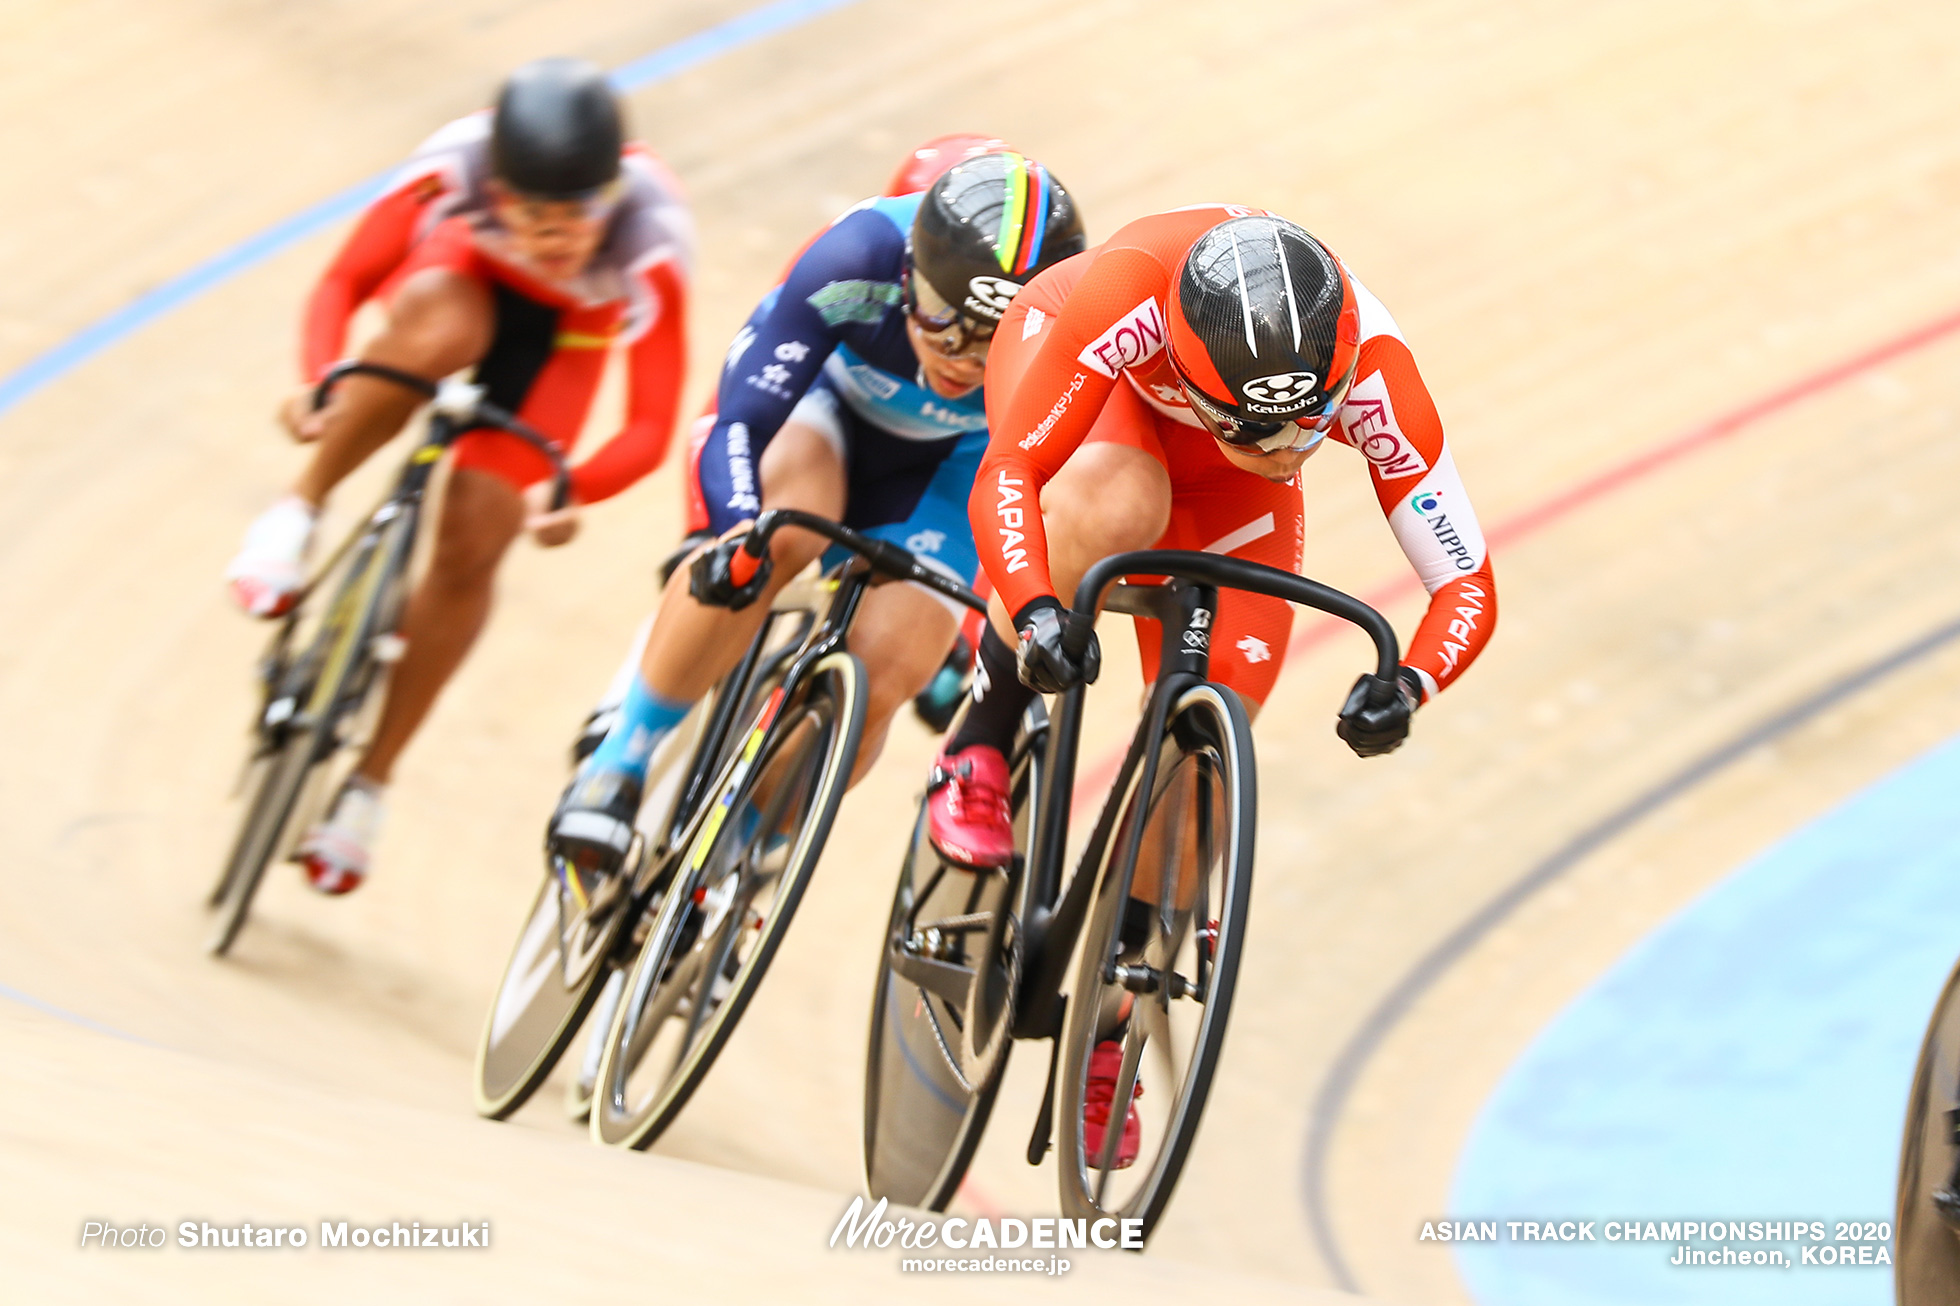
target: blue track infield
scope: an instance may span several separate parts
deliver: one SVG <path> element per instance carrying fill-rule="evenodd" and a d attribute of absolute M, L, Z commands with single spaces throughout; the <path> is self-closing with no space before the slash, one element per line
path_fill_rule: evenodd
<path fill-rule="evenodd" d="M 1822 1220 L 1827 1244 L 1837 1220 L 1891 1221 L 1900 1131 L 1922 1030 L 1960 943 L 1960 739 L 1946 744 L 1802 828 L 1707 891 L 1634 948 L 1547 1027 L 1510 1070 L 1480 1114 L 1460 1161 L 1450 1205 L 1452 1219 L 1595 1220 L 1597 1242 L 1458 1244 L 1458 1268 L 1482 1306 L 1574 1306 L 1579 1303 L 1674 1303 L 1880 1306 L 1893 1300 L 1889 1271 L 1868 1267 L 1702 1267 L 1669 1265 L 1678 1242 L 1605 1242 L 1607 1220 Z M 1798 1263 L 1802 1242 L 1732 1243 L 1776 1250 Z"/>

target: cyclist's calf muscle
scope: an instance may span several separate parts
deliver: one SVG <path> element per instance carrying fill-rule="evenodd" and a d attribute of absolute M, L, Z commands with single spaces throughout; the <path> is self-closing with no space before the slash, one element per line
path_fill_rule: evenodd
<path fill-rule="evenodd" d="M 468 468 L 457 470 L 445 494 L 429 569 L 409 600 L 399 629 L 408 646 L 397 668 L 372 742 L 359 767 L 360 774 L 378 783 L 389 783 L 396 759 L 432 707 L 438 693 L 463 660 L 487 621 L 493 598 L 494 580 L 500 561 L 523 527 L 524 509 L 520 496 L 499 476 Z"/>
<path fill-rule="evenodd" d="M 867 592 L 853 627 L 850 645 L 866 666 L 869 688 L 864 735 L 852 778 L 853 784 L 868 771 L 880 755 L 890 722 L 937 674 L 957 633 L 960 619 L 933 593 L 911 584 L 886 584 Z"/>

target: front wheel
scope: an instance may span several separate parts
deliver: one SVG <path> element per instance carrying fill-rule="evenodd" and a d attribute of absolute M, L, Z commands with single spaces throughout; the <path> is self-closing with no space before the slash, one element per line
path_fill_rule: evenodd
<path fill-rule="evenodd" d="M 1253 862 L 1256 781 L 1249 723 L 1237 696 L 1222 686 L 1201 683 L 1186 691 L 1172 707 L 1156 749 L 1156 770 L 1145 791 L 1142 763 L 1132 772 L 1112 836 L 1104 846 L 1062 1031 L 1054 1120 L 1062 1213 L 1069 1218 L 1139 1219 L 1146 1240 L 1166 1208 L 1197 1131 L 1222 1046 L 1240 958 Z M 1124 1165 L 1124 1119 L 1134 1096 L 1141 1128 L 1133 1164 Z M 1089 1147 L 1084 1114 L 1093 1097 L 1108 1116 L 1099 1147 Z M 1102 1080 L 1091 1095 L 1091 1070 Z"/>
<path fill-rule="evenodd" d="M 643 931 L 652 911 L 650 886 L 597 907 L 577 901 L 571 892 L 578 870 L 550 857 L 542 883 L 500 979 L 478 1046 L 474 1095 L 478 1114 L 501 1121 L 517 1111 L 549 1076 L 604 991 L 616 1001 L 619 955 L 632 941 L 620 937 L 625 929 Z M 637 821 L 642 849 L 664 843 L 679 791 L 694 766 L 710 764 L 696 755 L 716 696 L 709 696 L 660 743 L 650 760 L 644 801 Z M 582 1120 L 580 1080 L 590 1085 L 583 1073 L 573 1082 L 568 1110 Z M 631 861 L 619 888 L 635 884 Z M 611 1007 L 604 1006 L 601 1019 L 610 1019 Z"/>
<path fill-rule="evenodd" d="M 595 1142 L 643 1150 L 673 1122 L 708 1072 L 759 985 L 787 930 L 827 840 L 862 741 L 866 697 L 865 670 L 854 655 L 839 651 L 821 660 L 799 684 L 771 694 L 705 806 L 692 839 L 680 850 L 671 888 L 632 966 L 602 1054 L 590 1104 L 590 1128 Z"/>
<path fill-rule="evenodd" d="M 1895 1292 L 1900 1306 L 1951 1306 L 1960 1300 L 1960 967 L 1955 968 L 1938 1000 L 1926 1032 L 1907 1107 L 1897 1188 Z"/>

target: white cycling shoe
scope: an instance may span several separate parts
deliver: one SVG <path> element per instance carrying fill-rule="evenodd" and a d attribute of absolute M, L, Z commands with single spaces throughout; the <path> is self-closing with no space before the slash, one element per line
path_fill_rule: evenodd
<path fill-rule="evenodd" d="M 310 829 L 294 853 L 294 859 L 300 863 L 312 888 L 321 893 L 336 896 L 351 892 L 363 883 L 370 865 L 372 849 L 378 837 L 384 810 L 380 789 L 360 780 L 351 780 L 339 792 L 326 818 Z"/>
<path fill-rule="evenodd" d="M 304 562 L 317 517 L 317 510 L 298 496 L 288 494 L 277 501 L 250 525 L 239 551 L 224 573 L 235 602 L 248 614 L 266 619 L 281 616 L 291 609 L 305 582 Z"/>

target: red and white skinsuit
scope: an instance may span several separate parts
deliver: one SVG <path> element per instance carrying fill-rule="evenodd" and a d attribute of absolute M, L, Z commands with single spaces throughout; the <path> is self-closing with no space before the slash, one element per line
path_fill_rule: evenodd
<path fill-rule="evenodd" d="M 642 145 L 630 142 L 621 154 L 623 190 L 595 259 L 575 281 L 547 281 L 527 269 L 489 207 L 490 113 L 486 110 L 448 124 L 425 141 L 397 173 L 388 192 L 370 206 L 316 287 L 306 307 L 302 345 L 302 373 L 313 381 L 342 356 L 352 313 L 371 297 L 387 301 L 406 278 L 426 267 L 443 267 L 485 283 L 499 305 L 523 310 L 499 314 L 498 334 L 477 376 L 495 398 L 569 451 L 579 435 L 613 343 L 625 346 L 628 382 L 625 426 L 571 472 L 573 498 L 587 504 L 614 495 L 661 464 L 671 436 L 684 377 L 687 287 L 694 254 L 693 223 L 677 182 L 662 162 Z M 549 462 L 514 435 L 476 430 L 454 444 L 455 466 L 491 471 L 519 489 L 550 474 Z"/>
<path fill-rule="evenodd" d="M 1052 595 L 1040 490 L 1086 440 L 1140 447 L 1166 468 L 1173 490 L 1170 522 L 1156 548 L 1211 550 L 1298 572 L 1304 543 L 1300 481 L 1277 484 L 1231 465 L 1188 408 L 1166 350 L 1165 308 L 1188 250 L 1210 227 L 1261 210 L 1207 204 L 1146 217 L 1119 230 L 1109 241 L 1042 273 L 1017 296 L 994 338 L 985 381 L 991 440 L 969 503 L 981 563 L 1012 614 L 1042 595 Z M 1390 527 L 1430 595 L 1429 607 L 1403 657 L 1431 697 L 1471 665 L 1490 637 L 1496 618 L 1496 594 L 1485 543 L 1435 410 L 1400 331 L 1381 303 L 1349 274 L 1359 310 L 1360 346 L 1355 379 L 1330 436 L 1361 454 Z M 1263 703 L 1278 676 L 1291 626 L 1291 608 L 1282 600 L 1223 590 L 1212 640 L 1212 675 L 1250 700 Z M 1137 622 L 1146 678 L 1155 676 L 1158 645 L 1155 623 Z"/>

